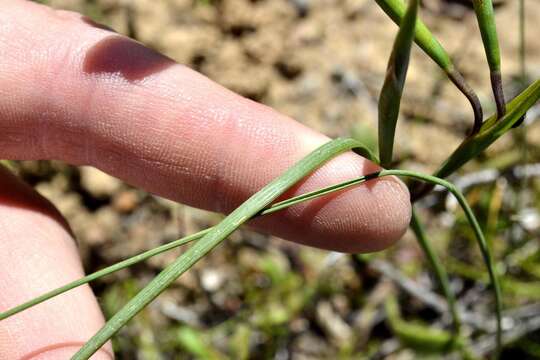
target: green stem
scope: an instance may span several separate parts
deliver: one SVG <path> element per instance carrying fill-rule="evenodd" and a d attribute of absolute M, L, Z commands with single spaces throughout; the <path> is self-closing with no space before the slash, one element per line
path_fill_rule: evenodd
<path fill-rule="evenodd" d="M 4 312 L 0 313 L 0 321 L 50 299 L 56 296 L 80 286 L 110 274 L 121 270 L 140 262 L 157 255 L 200 238 L 210 231 L 211 228 L 197 233 L 147 251 L 122 261 L 67 284 L 43 294 L 29 301 L 14 307 Z"/>
<path fill-rule="evenodd" d="M 496 353 L 500 352 L 502 337 L 502 297 L 499 280 L 496 274 L 491 254 L 479 224 L 472 210 L 468 205 L 465 198 L 454 185 L 442 179 L 429 175 L 421 174 L 405 170 L 382 170 L 381 172 L 371 174 L 352 180 L 307 194 L 302 195 L 305 199 L 312 198 L 316 192 L 322 195 L 335 191 L 342 190 L 346 188 L 366 181 L 375 178 L 393 175 L 403 177 L 409 177 L 442 186 L 455 196 L 473 229 L 485 263 L 487 267 L 491 283 L 494 289 L 495 304 L 496 310 L 496 336 L 497 348 Z M 124 323 L 130 320 L 126 318 Z M 276 203 L 276 207 L 281 206 Z M 108 337 L 102 341 L 107 341 Z"/>
<path fill-rule="evenodd" d="M 453 320 L 454 334 L 455 339 L 458 339 L 460 335 L 461 323 L 457 309 L 456 303 L 456 299 L 450 287 L 448 275 L 442 264 L 442 263 L 428 240 L 421 222 L 413 208 L 411 223 L 411 227 L 417 239 L 431 266 L 447 300 L 449 309 Z"/>
<path fill-rule="evenodd" d="M 413 178 L 445 187 L 457 200 L 464 212 L 470 225 L 472 226 L 478 244 L 488 271 L 491 283 L 494 289 L 496 313 L 496 358 L 500 352 L 502 341 L 502 297 L 499 280 L 496 274 L 494 264 L 491 253 L 479 224 L 472 210 L 468 204 L 463 194 L 452 184 L 445 180 L 430 175 L 426 175 L 404 170 L 384 170 L 380 172 L 380 176 L 384 176 L 391 175 L 409 177 Z"/>

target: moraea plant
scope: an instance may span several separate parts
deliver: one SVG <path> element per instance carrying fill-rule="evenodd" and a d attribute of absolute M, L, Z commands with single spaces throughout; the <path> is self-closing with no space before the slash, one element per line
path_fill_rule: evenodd
<path fill-rule="evenodd" d="M 400 26 L 388 64 L 388 69 L 379 100 L 379 148 L 380 164 L 387 169 L 392 163 L 394 137 L 409 61 L 410 51 L 413 40 L 437 63 L 468 99 L 473 109 L 474 118 L 472 131 L 432 176 L 406 170 L 386 169 L 290 199 L 272 203 L 282 194 L 327 161 L 344 152 L 351 150 L 377 163 L 379 159 L 362 144 L 353 139 L 336 139 L 318 148 L 250 198 L 214 227 L 148 251 L 75 281 L 6 311 L 0 314 L 0 321 L 69 290 L 147 259 L 163 252 L 191 242 L 196 243 L 159 274 L 107 322 L 105 326 L 86 343 L 73 359 L 88 359 L 130 320 L 168 287 L 173 282 L 248 220 L 284 209 L 295 204 L 349 188 L 373 179 L 391 175 L 413 179 L 429 185 L 423 188 L 424 193 L 435 185 L 442 186 L 455 197 L 471 227 L 488 271 L 490 282 L 494 292 L 496 321 L 496 357 L 500 351 L 502 343 L 502 292 L 492 254 L 481 228 L 471 208 L 458 188 L 444 179 L 481 153 L 500 137 L 508 132 L 540 98 L 540 79 L 532 84 L 508 104 L 504 103 L 500 70 L 500 56 L 491 0 L 473 0 L 491 73 L 491 79 L 498 112 L 483 122 L 482 110 L 477 96 L 455 68 L 447 53 L 426 26 L 418 18 L 419 0 L 410 0 L 408 7 L 400 0 L 376 0 L 377 4 Z M 449 336 L 443 330 L 434 330 L 428 337 L 439 347 L 451 342 L 450 348 L 459 350 L 464 357 L 471 356 L 466 341 L 461 333 L 461 323 L 455 297 L 449 284 L 448 275 L 427 237 L 417 214 L 413 212 L 411 227 L 434 272 L 448 303 L 448 308 L 453 320 L 453 333 Z M 398 333 L 414 342 L 418 340 L 414 333 L 423 327 L 408 325 L 400 319 L 398 305 L 393 298 L 388 300 L 386 307 L 391 326 Z"/>

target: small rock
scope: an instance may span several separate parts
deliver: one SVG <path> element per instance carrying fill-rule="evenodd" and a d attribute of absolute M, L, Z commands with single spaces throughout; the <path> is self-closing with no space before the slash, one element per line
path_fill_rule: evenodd
<path fill-rule="evenodd" d="M 202 286 L 205 290 L 209 292 L 213 292 L 219 289 L 223 283 L 225 278 L 222 273 L 212 269 L 202 270 L 200 277 Z"/>
<path fill-rule="evenodd" d="M 306 332 L 299 335 L 294 341 L 292 347 L 297 354 L 301 354 L 301 356 L 296 356 L 295 359 L 327 359 L 332 358 L 332 349 L 329 347 L 324 339 L 310 332 Z"/>
<path fill-rule="evenodd" d="M 533 232 L 540 229 L 540 213 L 534 208 L 527 208 L 520 210 L 518 214 L 512 218 L 514 221 L 518 221 L 523 228 L 530 232 Z"/>
<path fill-rule="evenodd" d="M 314 45 L 322 41 L 324 34 L 323 28 L 321 27 L 319 23 L 312 21 L 308 22 L 302 23 L 296 27 L 295 31 L 291 34 L 292 44 L 297 46 L 308 45 Z"/>
<path fill-rule="evenodd" d="M 311 4 L 311 0 L 290 0 L 290 2 L 294 7 L 299 17 L 305 17 L 308 13 L 310 9 Z"/>
<path fill-rule="evenodd" d="M 133 190 L 127 190 L 116 194 L 113 199 L 113 208 L 122 213 L 127 213 L 131 212 L 135 209 L 139 202 L 139 197 L 137 191 Z"/>
<path fill-rule="evenodd" d="M 327 334 L 339 344 L 343 345 L 349 343 L 352 338 L 352 332 L 351 328 L 334 310 L 331 304 L 327 301 L 323 301 L 318 304 L 316 309 L 316 313 L 317 321 Z"/>
<path fill-rule="evenodd" d="M 81 184 L 83 188 L 95 197 L 104 197 L 113 195 L 121 187 L 122 183 L 119 179 L 113 177 L 95 168 L 87 166 L 80 167 Z"/>
<path fill-rule="evenodd" d="M 202 326 L 198 313 L 193 309 L 184 306 L 180 306 L 170 301 L 166 301 L 161 304 L 161 311 L 168 317 L 177 321 L 196 327 Z"/>
<path fill-rule="evenodd" d="M 117 213 L 109 207 L 105 207 L 98 210 L 95 214 L 92 220 L 95 226 L 89 226 L 84 230 L 83 238 L 86 243 L 93 245 L 101 245 L 105 243 L 115 236 L 115 232 L 120 228 L 120 220 Z"/>

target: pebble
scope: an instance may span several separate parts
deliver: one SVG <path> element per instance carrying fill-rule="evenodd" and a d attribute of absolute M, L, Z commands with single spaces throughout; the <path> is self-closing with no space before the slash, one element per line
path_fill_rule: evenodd
<path fill-rule="evenodd" d="M 119 212 L 126 213 L 132 212 L 137 206 L 139 202 L 139 197 L 137 191 L 133 190 L 127 190 L 118 193 L 114 195 L 113 202 L 113 208 Z"/>
<path fill-rule="evenodd" d="M 118 179 L 111 176 L 95 168 L 87 166 L 80 167 L 81 186 L 92 195 L 97 198 L 102 197 L 111 196 L 121 188 L 122 182 Z"/>
<path fill-rule="evenodd" d="M 219 289 L 222 285 L 225 279 L 225 277 L 219 272 L 215 270 L 211 269 L 207 269 L 202 271 L 200 276 L 201 278 L 201 285 L 206 291 L 213 292 Z"/>

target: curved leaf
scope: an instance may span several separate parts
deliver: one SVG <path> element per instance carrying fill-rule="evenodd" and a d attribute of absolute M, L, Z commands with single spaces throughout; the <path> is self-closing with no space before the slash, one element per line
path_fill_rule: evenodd
<path fill-rule="evenodd" d="M 507 104 L 506 108 L 507 112 L 502 118 L 497 121 L 497 115 L 494 115 L 484 122 L 479 132 L 465 140 L 442 165 L 435 173 L 434 176 L 445 178 L 490 146 L 496 140 L 512 128 L 531 107 L 540 100 L 540 80 L 537 80 L 518 96 Z"/>
<path fill-rule="evenodd" d="M 473 110 L 474 116 L 474 122 L 472 132 L 473 134 L 477 132 L 482 124 L 483 116 L 482 108 L 478 97 L 472 88 L 466 82 L 462 75 L 455 69 L 454 65 L 446 51 L 422 21 L 417 18 L 415 33 L 415 41 L 426 54 L 446 73 L 449 78 L 468 100 Z M 403 0 L 376 0 L 376 2 L 381 8 L 396 24 L 400 24 L 405 15 L 406 9 Z"/>
<path fill-rule="evenodd" d="M 378 108 L 378 122 L 379 154 L 382 167 L 388 167 L 391 165 L 396 124 L 399 114 L 401 98 L 408 68 L 411 48 L 414 37 L 418 7 L 418 0 L 410 0 L 409 6 L 401 22 L 388 63 L 386 75 L 379 99 Z"/>
<path fill-rule="evenodd" d="M 246 221 L 257 214 L 279 196 L 303 178 L 312 172 L 328 160 L 345 151 L 352 150 L 362 155 L 369 156 L 369 152 L 355 140 L 349 139 L 337 139 L 323 145 L 301 160 L 282 175 L 267 185 L 230 214 L 221 222 L 213 228 L 194 245 L 185 252 L 176 260 L 162 271 L 118 312 L 74 355 L 73 360 L 87 359 L 91 356 L 131 319 L 160 294 L 174 281 L 214 248 Z"/>

